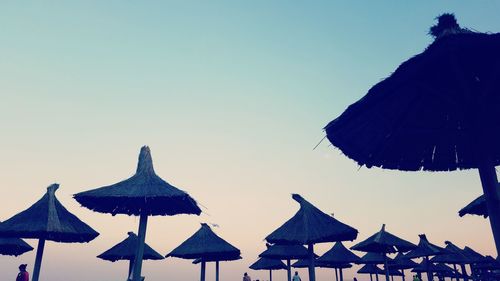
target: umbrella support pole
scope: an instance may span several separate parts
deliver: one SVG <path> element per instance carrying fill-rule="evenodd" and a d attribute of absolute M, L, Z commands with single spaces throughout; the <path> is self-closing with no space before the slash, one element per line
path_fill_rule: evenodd
<path fill-rule="evenodd" d="M 206 263 L 207 262 L 203 261 L 201 263 L 201 270 L 200 279 L 201 281 L 205 281 L 205 275 L 206 267 Z"/>
<path fill-rule="evenodd" d="M 134 262 L 135 261 L 131 260 L 129 261 L 129 265 L 128 278 L 130 278 L 133 272 Z"/>
<path fill-rule="evenodd" d="M 369 274 L 370 276 L 370 281 L 373 281 L 373 278 L 371 273 Z"/>
<path fill-rule="evenodd" d="M 141 213 L 140 218 L 138 233 L 138 245 L 135 259 L 133 277 L 132 281 L 141 281 L 141 274 L 143 257 L 144 251 L 144 247 L 146 232 L 148 216 L 146 214 L 142 214 Z"/>
<path fill-rule="evenodd" d="M 215 264 L 216 277 L 216 281 L 219 281 L 219 261 L 216 261 Z"/>
<path fill-rule="evenodd" d="M 463 276 L 463 280 L 466 281 L 468 280 L 467 275 L 467 273 L 466 268 L 464 264 L 461 264 L 461 272 Z"/>
<path fill-rule="evenodd" d="M 308 264 L 309 272 L 309 281 L 316 281 L 315 275 L 314 252 L 314 245 L 311 243 L 308 244 L 309 266 Z"/>
<path fill-rule="evenodd" d="M 290 259 L 287 259 L 287 273 L 288 281 L 290 281 L 292 280 L 291 277 L 292 279 L 291 274 L 291 264 Z"/>
<path fill-rule="evenodd" d="M 454 272 L 456 274 L 455 279 L 457 281 L 459 281 L 459 278 L 457 269 L 457 265 L 455 264 L 453 264 Z M 453 280 L 453 278 L 449 278 L 452 280 Z"/>
<path fill-rule="evenodd" d="M 405 281 L 405 274 L 404 269 L 400 270 L 402 271 L 402 281 Z"/>
<path fill-rule="evenodd" d="M 338 273 L 338 269 L 336 267 L 335 270 L 335 280 L 338 281 L 339 281 Z"/>
<path fill-rule="evenodd" d="M 272 281 L 272 270 L 269 270 L 269 280 Z"/>
<path fill-rule="evenodd" d="M 429 257 L 427 256 L 424 257 L 426 264 L 426 269 L 427 277 L 428 281 L 432 281 L 433 280 L 432 273 L 430 270 L 430 267 L 429 262 L 430 264 Z"/>
<path fill-rule="evenodd" d="M 389 272 L 387 257 L 387 256 L 384 252 L 384 267 L 385 271 L 386 281 L 390 281 Z"/>
<path fill-rule="evenodd" d="M 494 165 L 490 166 L 483 166 L 479 168 L 479 172 L 482 185 L 483 191 L 485 197 L 490 223 L 492 230 L 497 251 L 497 255 L 500 254 L 500 201 L 498 189 L 498 181 Z"/>
<path fill-rule="evenodd" d="M 375 272 L 376 281 L 379 281 L 379 277 L 377 276 L 380 274 L 376 273 Z"/>
<path fill-rule="evenodd" d="M 42 259 L 44 250 L 45 240 L 46 239 L 39 239 L 37 249 L 34 267 L 32 281 L 38 281 L 40 272 Z"/>
<path fill-rule="evenodd" d="M 339 271 L 340 281 L 343 281 L 343 269 L 341 268 L 339 268 Z"/>
<path fill-rule="evenodd" d="M 391 275 L 391 281 L 394 281 L 394 277 L 395 276 Z"/>

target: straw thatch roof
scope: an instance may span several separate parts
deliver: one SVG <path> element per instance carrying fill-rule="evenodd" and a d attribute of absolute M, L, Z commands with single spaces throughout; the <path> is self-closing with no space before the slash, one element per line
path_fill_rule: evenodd
<path fill-rule="evenodd" d="M 215 261 L 232 260 L 238 258 L 240 255 L 240 250 L 230 244 L 215 234 L 206 223 L 202 223 L 200 229 L 180 245 L 168 254 L 166 257 L 176 257 L 186 259 L 195 259 L 200 258 L 206 261 Z"/>
<path fill-rule="evenodd" d="M 192 261 L 193 264 L 198 264 L 203 261 L 208 262 L 216 262 L 229 261 L 233 261 L 242 259 L 242 257 L 240 256 L 232 256 L 234 257 L 226 256 L 221 256 L 223 257 L 204 258 L 198 258 Z"/>
<path fill-rule="evenodd" d="M 485 256 L 477 252 L 471 248 L 467 246 L 465 246 L 462 253 L 467 257 L 469 265 L 470 264 L 474 264 L 481 263 L 485 262 Z"/>
<path fill-rule="evenodd" d="M 420 263 L 411 271 L 414 272 L 428 272 L 428 271 L 437 273 L 438 272 L 453 272 L 453 269 L 443 264 L 435 264 L 431 262 L 427 262 L 425 259 Z"/>
<path fill-rule="evenodd" d="M 409 269 L 418 266 L 418 264 L 405 256 L 404 254 L 400 252 L 395 256 L 393 260 L 389 261 L 391 262 L 387 264 L 390 269 Z"/>
<path fill-rule="evenodd" d="M 304 246 L 300 245 L 281 245 L 275 244 L 273 245 L 267 244 L 267 249 L 258 256 L 262 257 L 274 259 L 280 259 L 284 260 L 289 259 L 300 259 L 308 257 L 308 250 Z"/>
<path fill-rule="evenodd" d="M 500 262 L 496 259 L 490 256 L 486 256 L 483 261 L 483 262 L 474 266 L 474 268 L 479 269 L 496 270 L 500 269 Z"/>
<path fill-rule="evenodd" d="M 416 248 L 417 246 L 390 233 L 385 230 L 385 224 L 383 224 L 381 230 L 363 241 L 350 248 L 358 251 L 370 252 L 389 253 L 402 252 L 406 252 Z"/>
<path fill-rule="evenodd" d="M 280 227 L 265 238 L 269 243 L 285 244 L 304 244 L 352 240 L 356 239 L 358 231 L 328 215 L 321 211 L 298 194 L 293 194 L 292 198 L 300 204 L 300 208 L 297 213 Z"/>
<path fill-rule="evenodd" d="M 449 241 L 445 241 L 446 246 L 445 249 L 449 252 L 444 254 L 435 256 L 431 260 L 432 262 L 437 263 L 459 264 L 464 264 L 468 263 L 468 259 L 464 254 L 462 250 L 455 245 Z"/>
<path fill-rule="evenodd" d="M 131 177 L 125 180 L 115 184 L 75 194 L 74 197 L 80 204 L 96 212 L 116 214 L 138 215 L 142 214 L 153 215 L 200 214 L 201 212 L 194 199 L 190 197 L 187 193 L 171 185 L 162 179 L 155 173 L 149 147 L 145 146 L 141 148 L 136 173 Z"/>
<path fill-rule="evenodd" d="M 287 269 L 287 266 L 280 260 L 267 258 L 261 257 L 263 258 L 260 258 L 249 267 L 250 269 L 257 270 L 276 270 Z"/>
<path fill-rule="evenodd" d="M 460 217 L 462 217 L 468 214 L 473 215 L 483 216 L 484 218 L 488 218 L 488 213 L 486 204 L 486 200 L 483 194 L 477 198 L 464 207 L 458 212 Z"/>
<path fill-rule="evenodd" d="M 128 232 L 128 237 L 108 250 L 97 256 L 99 258 L 110 261 L 114 262 L 120 260 L 134 260 L 137 251 L 138 239 L 137 235 L 132 232 Z M 165 258 L 153 249 L 148 245 L 144 243 L 144 249 L 143 260 L 160 260 Z"/>
<path fill-rule="evenodd" d="M 31 246 L 21 239 L 17 238 L 0 238 L 0 255 L 18 256 L 26 252 L 33 250 Z"/>
<path fill-rule="evenodd" d="M 490 34 L 469 32 L 456 26 L 447 26 L 443 24 L 439 30 L 445 30 L 426 50 L 403 63 L 387 78 L 372 87 L 364 97 L 348 107 L 344 113 L 328 124 L 325 128 L 328 139 L 346 155 L 362 166 L 413 171 L 423 170 L 436 171 L 477 168 L 484 163 L 484 156 L 488 156 L 493 166 L 500 165 L 500 134 L 496 133 L 500 130 L 500 97 L 497 93 L 500 88 L 500 69 L 497 64 L 500 59 L 500 33 Z"/>
<path fill-rule="evenodd" d="M 362 259 L 347 249 L 341 242 L 336 242 L 331 249 L 326 252 L 320 257 L 317 260 L 318 262 L 328 264 L 334 264 L 355 263 L 360 263 Z"/>
<path fill-rule="evenodd" d="M 420 238 L 418 246 L 413 250 L 406 254 L 406 257 L 411 258 L 423 257 L 428 256 L 432 256 L 449 253 L 448 252 L 448 251 L 443 248 L 440 247 L 430 243 L 427 239 L 425 234 L 420 234 L 419 237 Z"/>
<path fill-rule="evenodd" d="M 99 235 L 98 233 L 67 210 L 59 201 L 54 194 L 59 187 L 56 183 L 48 187 L 45 195 L 29 208 L 12 217 L 0 224 L 0 236 L 7 237 L 32 238 L 49 240 L 59 242 L 73 243 L 74 242 L 89 242 Z"/>
<path fill-rule="evenodd" d="M 360 264 L 384 264 L 386 257 L 387 259 L 387 261 L 390 262 L 391 260 L 391 258 L 385 256 L 385 254 L 381 253 L 372 252 L 368 252 L 363 256 L 361 258 Z"/>
<path fill-rule="evenodd" d="M 357 271 L 357 273 L 362 274 L 373 274 L 384 275 L 385 273 L 386 272 L 374 264 L 366 264 Z"/>

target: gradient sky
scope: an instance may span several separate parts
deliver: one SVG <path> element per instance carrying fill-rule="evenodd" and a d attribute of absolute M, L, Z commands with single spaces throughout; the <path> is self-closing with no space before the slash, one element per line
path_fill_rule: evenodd
<path fill-rule="evenodd" d="M 426 33 L 439 13 L 454 12 L 462 25 L 481 31 L 500 32 L 499 1 L 277 1 L 258 0 L 254 1 L 43 1 L 4 1 L 0 3 L 1 42 L 0 47 L 0 183 L 0 220 L 5 220 L 38 200 L 52 182 L 61 183 L 57 198 L 71 211 L 102 234 L 89 244 L 65 244 L 47 243 L 42 267 L 41 280 L 82 281 L 125 280 L 127 262 L 112 263 L 95 259 L 97 255 L 123 239 L 128 231 L 137 231 L 138 218 L 94 213 L 78 205 L 71 197 L 74 193 L 117 182 L 133 174 L 140 146 L 150 145 L 157 173 L 170 183 L 186 191 L 204 206 L 202 216 L 153 217 L 149 222 L 146 242 L 161 253 L 166 254 L 198 229 L 200 222 L 219 223 L 218 234 L 242 250 L 243 260 L 221 264 L 222 280 L 238 280 L 265 247 L 263 239 L 297 211 L 298 206 L 291 198 L 290 193 L 299 193 L 325 212 L 358 229 L 360 240 L 378 231 L 382 223 L 387 223 L 387 230 L 416 243 L 420 233 L 426 233 L 430 241 L 441 245 L 448 239 L 460 246 L 468 245 L 484 254 L 494 254 L 494 246 L 488 222 L 480 217 L 458 218 L 457 211 L 482 192 L 476 170 L 447 173 L 409 173 L 360 168 L 325 141 L 316 150 L 312 148 L 324 137 L 323 126 L 366 93 L 370 87 L 391 73 L 401 62 L 422 51 L 433 39 Z M 145 261 L 143 271 L 147 281 L 198 279 L 199 268 L 184 260 Z M 35 254 L 31 252 L 18 258 L 0 257 L 0 280 L 13 280 L 22 261 L 31 272 Z M 333 275 L 332 270 L 318 269 L 318 280 L 329 280 Z M 253 278 L 267 279 L 267 272 L 249 271 Z M 323 254 L 332 244 L 318 246 L 318 254 Z M 213 266 L 209 266 L 208 280 L 213 280 Z M 346 279 L 352 278 L 354 271 L 347 271 Z M 26 240 L 35 248 L 36 240 Z M 308 273 L 300 269 L 305 281 Z M 285 278 L 282 271 L 276 278 Z"/>

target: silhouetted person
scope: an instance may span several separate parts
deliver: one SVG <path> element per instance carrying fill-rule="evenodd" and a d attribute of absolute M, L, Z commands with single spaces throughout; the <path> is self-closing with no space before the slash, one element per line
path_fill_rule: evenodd
<path fill-rule="evenodd" d="M 17 276 L 16 281 L 29 281 L 29 274 L 26 270 L 27 264 L 21 264 L 19 267 L 19 271 L 20 271 Z"/>
<path fill-rule="evenodd" d="M 243 277 L 243 281 L 251 281 L 251 277 L 248 275 L 249 274 L 245 272 Z"/>
<path fill-rule="evenodd" d="M 292 281 L 301 281 L 301 280 L 300 276 L 299 276 L 297 271 L 296 271 L 292 279 Z"/>
<path fill-rule="evenodd" d="M 356 277 L 355 278 L 354 276 L 353 281 L 358 281 Z"/>

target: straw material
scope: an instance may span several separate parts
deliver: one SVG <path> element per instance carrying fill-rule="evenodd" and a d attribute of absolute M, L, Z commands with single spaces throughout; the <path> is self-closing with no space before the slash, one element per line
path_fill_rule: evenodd
<path fill-rule="evenodd" d="M 486 204 L 486 200 L 484 196 L 485 195 L 481 195 L 463 208 L 458 212 L 460 217 L 462 217 L 468 214 L 473 215 L 483 216 L 484 218 L 488 218 L 488 213 Z"/>
<path fill-rule="evenodd" d="M 200 229 L 189 238 L 167 255 L 166 257 L 176 257 L 186 259 L 195 259 L 200 258 L 206 261 L 220 261 L 237 259 L 240 255 L 240 250 L 230 244 L 215 234 L 206 223 L 202 223 Z"/>
<path fill-rule="evenodd" d="M 461 169 L 479 168 L 486 158 L 495 166 L 500 165 L 500 119 L 500 78 L 500 51 L 500 34 L 490 34 L 467 32 L 459 28 L 455 28 L 448 32 L 444 32 L 422 53 L 401 64 L 392 75 L 371 88 L 365 96 L 347 108 L 345 112 L 325 127 L 328 139 L 346 155 L 362 166 L 411 171 L 423 170 L 434 171 L 447 171 Z"/>
<path fill-rule="evenodd" d="M 103 213 L 135 215 L 145 214 L 154 216 L 159 215 L 194 214 L 199 215 L 202 211 L 197 205 L 194 199 L 190 197 L 187 193 L 171 185 L 162 179 L 155 173 L 149 147 L 145 146 L 141 148 L 136 174 L 130 178 L 115 184 L 75 194 L 74 197 L 80 204 L 94 211 Z"/>
<path fill-rule="evenodd" d="M 409 269 L 418 266 L 418 264 L 405 256 L 402 252 L 398 253 L 394 259 L 388 263 L 388 267 L 391 269 Z"/>
<path fill-rule="evenodd" d="M 390 233 L 385 230 L 385 223 L 379 232 L 376 233 L 365 240 L 351 247 L 351 249 L 359 251 L 368 252 L 389 253 L 402 252 L 406 252 L 416 248 L 417 246 Z"/>
<path fill-rule="evenodd" d="M 392 259 L 388 257 L 385 257 L 385 254 L 381 253 L 372 252 L 368 252 L 363 256 L 361 258 L 361 262 L 360 260 L 359 264 L 383 264 L 385 263 L 385 259 L 387 258 L 387 261 L 390 262 L 391 260 Z"/>
<path fill-rule="evenodd" d="M 476 264 L 485 262 L 486 260 L 485 256 L 482 255 L 471 248 L 467 246 L 463 248 L 463 254 L 467 257 L 469 265 L 470 264 Z"/>
<path fill-rule="evenodd" d="M 308 251 L 304 246 L 300 245 L 271 245 L 267 244 L 268 248 L 258 256 L 261 257 L 284 260 L 289 259 L 300 259 L 308 257 Z"/>
<path fill-rule="evenodd" d="M 448 253 L 448 251 L 443 248 L 440 247 L 430 243 L 427 239 L 424 233 L 419 235 L 420 240 L 418 246 L 413 250 L 406 254 L 406 257 L 410 258 L 414 258 L 439 255 Z"/>
<path fill-rule="evenodd" d="M 33 248 L 28 244 L 24 241 L 18 238 L 0 238 L 0 255 L 17 256 L 21 255 L 26 252 L 33 250 Z"/>
<path fill-rule="evenodd" d="M 427 262 L 424 258 L 421 263 L 417 264 L 419 265 L 413 269 L 412 272 L 426 272 L 428 271 L 437 273 L 440 272 L 453 272 L 453 269 L 443 264 L 435 264 L 431 262 Z"/>
<path fill-rule="evenodd" d="M 318 262 L 326 264 L 335 264 L 356 263 L 360 263 L 362 259 L 347 249 L 341 242 L 337 242 L 331 249 L 326 252 L 320 257 L 317 260 Z"/>
<path fill-rule="evenodd" d="M 38 201 L 30 207 L 0 224 L 0 235 L 4 237 L 34 238 L 68 243 L 79 242 L 77 243 L 89 242 L 99 235 L 96 231 L 68 211 L 59 201 L 54 194 L 59 187 L 59 184 L 53 184 L 47 188 L 47 193 Z"/>
<path fill-rule="evenodd" d="M 464 254 L 462 250 L 455 245 L 449 241 L 445 241 L 446 246 L 445 248 L 448 252 L 448 253 L 436 256 L 431 259 L 431 262 L 438 263 L 459 264 L 466 264 L 468 263 L 468 259 Z"/>
<path fill-rule="evenodd" d="M 347 263 L 329 263 L 318 261 L 318 259 L 316 259 L 314 264 L 316 268 L 330 268 L 345 269 L 350 268 L 353 266 L 351 264 Z M 300 259 L 291 265 L 291 266 L 295 268 L 308 268 L 309 264 L 309 260 L 307 259 Z"/>
<path fill-rule="evenodd" d="M 327 242 L 333 242 L 351 240 L 356 239 L 358 231 L 328 215 L 321 211 L 299 195 L 293 193 L 292 198 L 300 204 L 300 208 L 297 213 L 280 227 L 265 238 L 269 243 L 284 244 L 301 244 L 299 245 Z"/>
<path fill-rule="evenodd" d="M 385 275 L 385 271 L 380 268 L 374 264 L 366 264 L 357 271 L 357 273 L 362 274 L 372 274 Z"/>
<path fill-rule="evenodd" d="M 285 270 L 288 268 L 287 267 L 281 260 L 266 258 L 261 257 L 263 258 L 260 258 L 249 267 L 250 269 L 257 270 Z"/>
<path fill-rule="evenodd" d="M 97 257 L 101 259 L 106 260 L 113 262 L 120 260 L 134 260 L 137 251 L 138 239 L 137 235 L 132 232 L 128 232 L 128 237 L 108 250 L 97 256 Z M 144 243 L 144 251 L 143 260 L 160 260 L 165 258 L 153 249 L 148 245 Z"/>

